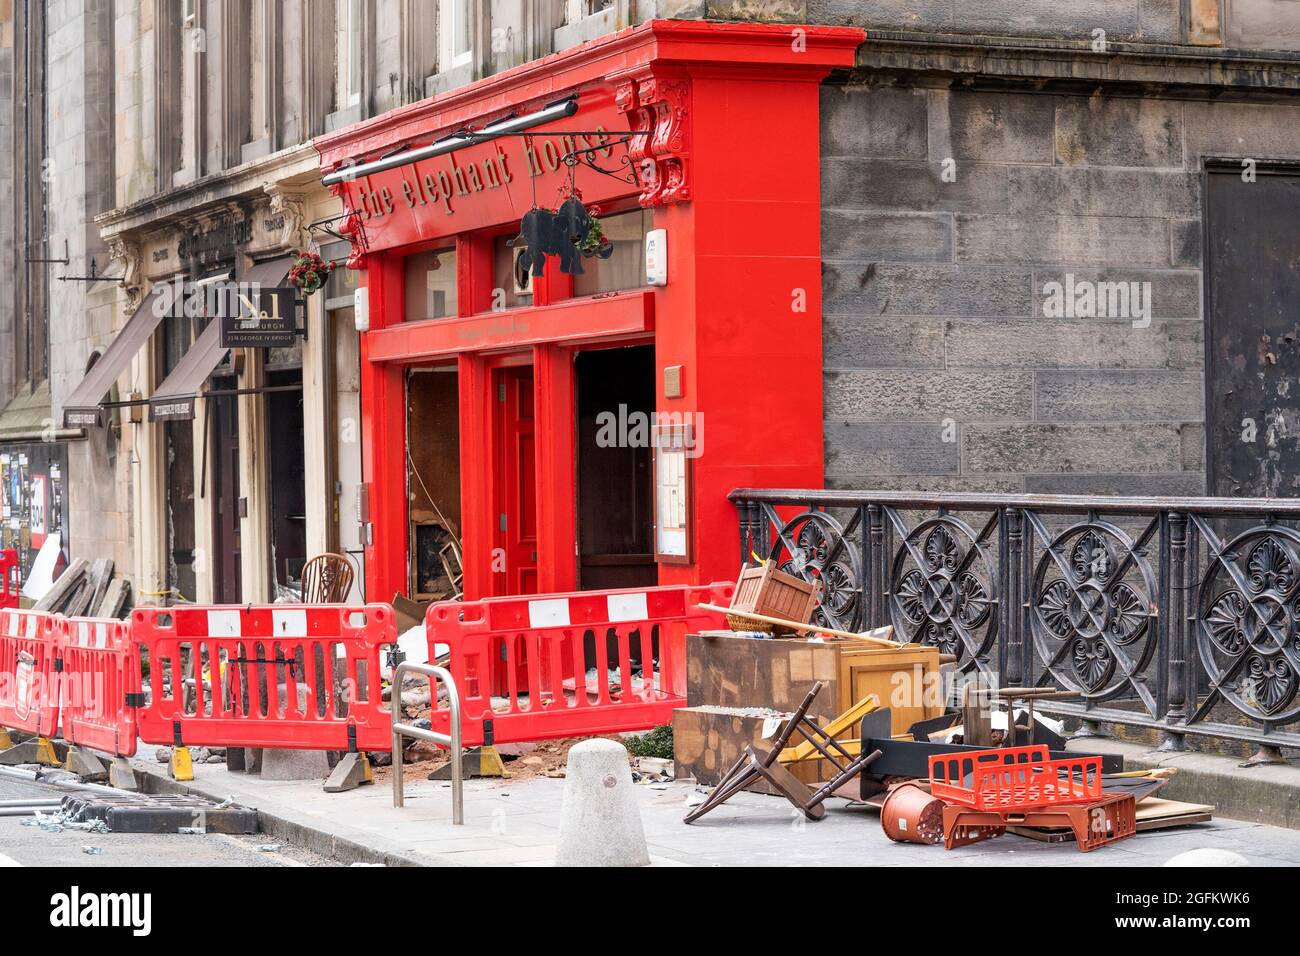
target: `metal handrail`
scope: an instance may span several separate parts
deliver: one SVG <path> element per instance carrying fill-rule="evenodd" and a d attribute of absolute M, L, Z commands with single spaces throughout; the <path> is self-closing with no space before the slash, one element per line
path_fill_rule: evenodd
<path fill-rule="evenodd" d="M 463 781 L 461 713 L 458 692 L 453 675 L 444 668 L 433 665 L 401 661 L 394 670 L 392 678 L 391 707 L 394 718 L 392 723 L 393 773 L 393 805 L 399 808 L 404 805 L 403 782 L 403 756 L 402 737 L 408 737 L 432 742 L 450 748 L 452 765 L 452 821 L 454 825 L 463 825 Z M 400 696 L 404 675 L 409 672 L 421 674 L 442 682 L 447 687 L 450 724 L 450 735 L 398 722 L 396 717 L 400 712 Z M 431 689 L 431 700 L 437 701 L 436 686 Z"/>

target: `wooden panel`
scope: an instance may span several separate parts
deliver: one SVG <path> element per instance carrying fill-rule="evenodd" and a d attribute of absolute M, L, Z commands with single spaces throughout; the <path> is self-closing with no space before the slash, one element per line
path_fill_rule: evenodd
<path fill-rule="evenodd" d="M 882 706 L 892 709 L 892 734 L 901 734 L 917 721 L 941 715 L 943 711 L 939 680 L 940 676 L 939 650 L 932 647 L 901 647 L 897 650 L 851 647 L 847 643 L 840 645 L 839 670 L 839 712 L 848 709 L 868 694 L 877 694 Z"/>

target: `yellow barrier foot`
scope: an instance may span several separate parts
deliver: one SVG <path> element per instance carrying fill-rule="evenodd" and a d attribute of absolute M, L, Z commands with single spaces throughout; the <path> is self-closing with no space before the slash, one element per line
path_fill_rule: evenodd
<path fill-rule="evenodd" d="M 46 766 L 61 766 L 63 762 L 59 757 L 53 742 L 49 739 L 44 737 L 38 737 L 36 743 L 36 762 Z"/>
<path fill-rule="evenodd" d="M 68 751 L 64 769 L 76 774 L 84 780 L 90 780 L 97 781 L 106 779 L 108 775 L 108 768 L 96 755 L 77 746 L 71 746 Z"/>
<path fill-rule="evenodd" d="M 187 746 L 173 746 L 169 767 L 171 778 L 177 781 L 190 781 L 194 780 L 192 758 Z"/>
<path fill-rule="evenodd" d="M 373 784 L 374 780 L 371 764 L 364 752 L 349 752 L 337 763 L 323 787 L 324 792 L 331 793 L 346 792 L 367 784 Z"/>
<path fill-rule="evenodd" d="M 108 769 L 108 782 L 109 786 L 126 791 L 135 792 L 139 791 L 139 784 L 133 767 L 127 758 L 119 756 L 111 759 Z"/>
<path fill-rule="evenodd" d="M 14 745 L 13 741 L 6 728 L 0 727 L 0 751 L 10 750 Z"/>
<path fill-rule="evenodd" d="M 64 764 L 59 752 L 67 753 L 63 744 L 57 744 L 45 737 L 34 737 L 15 744 L 6 750 L 0 750 L 0 765 L 11 766 L 26 764 L 38 764 L 54 767 L 60 767 Z"/>
<path fill-rule="evenodd" d="M 485 745 L 464 752 L 462 758 L 462 774 L 464 778 L 506 778 L 510 776 L 505 769 L 504 763 L 495 746 Z M 430 773 L 426 779 L 448 781 L 452 780 L 452 767 L 450 762 L 444 766 Z"/>

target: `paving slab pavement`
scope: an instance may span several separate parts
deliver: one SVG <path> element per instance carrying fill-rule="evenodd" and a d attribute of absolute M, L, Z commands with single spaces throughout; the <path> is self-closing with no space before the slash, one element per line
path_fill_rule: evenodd
<path fill-rule="evenodd" d="M 1146 834 L 1085 854 L 1068 845 L 1049 845 L 1012 835 L 950 852 L 938 847 L 891 843 L 882 832 L 876 810 L 831 800 L 824 820 L 808 823 L 781 799 L 744 792 L 692 826 L 682 822 L 688 796 L 702 791 L 687 782 L 640 784 L 635 788 L 653 866 L 839 866 L 1156 866 L 1189 849 L 1211 847 L 1232 850 L 1257 866 L 1300 866 L 1300 831 L 1224 818 L 1205 824 Z M 471 866 L 551 866 L 558 841 L 563 780 L 543 777 L 523 780 L 473 780 L 465 782 L 465 825 L 452 826 L 450 784 L 407 776 L 405 808 L 392 807 L 390 786 L 383 784 L 327 795 L 315 781 L 265 781 L 209 763 L 195 768 L 196 781 L 185 785 L 220 799 L 231 797 L 262 812 L 266 833 L 343 862 L 383 862 L 392 865 Z M 157 779 L 166 771 L 140 760 L 136 765 Z"/>

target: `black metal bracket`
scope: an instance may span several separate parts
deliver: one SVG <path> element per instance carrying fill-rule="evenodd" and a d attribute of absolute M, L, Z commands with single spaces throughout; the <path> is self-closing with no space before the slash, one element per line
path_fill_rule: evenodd
<path fill-rule="evenodd" d="M 125 693 L 125 707 L 138 708 L 145 706 L 146 702 L 146 698 L 144 692 Z"/>

